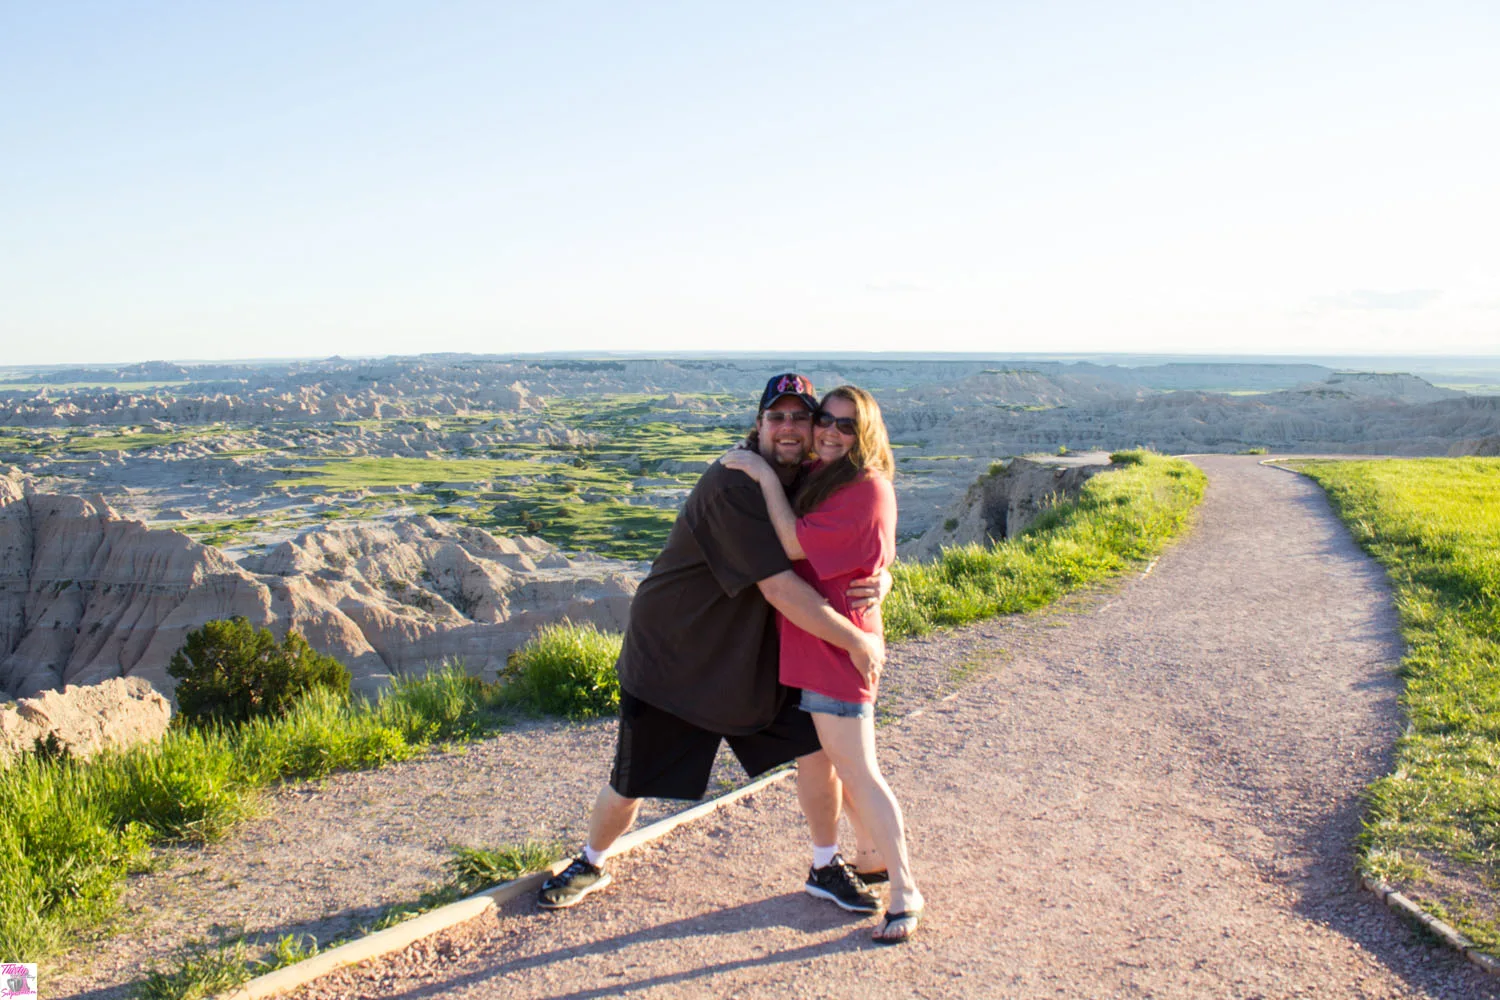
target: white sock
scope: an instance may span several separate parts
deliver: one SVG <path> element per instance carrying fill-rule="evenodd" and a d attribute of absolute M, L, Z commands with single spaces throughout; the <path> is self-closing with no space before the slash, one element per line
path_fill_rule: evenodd
<path fill-rule="evenodd" d="M 813 867 L 821 869 L 826 867 L 832 863 L 839 850 L 837 844 L 825 847 L 813 844 Z"/>
<path fill-rule="evenodd" d="M 586 859 L 590 864 L 598 868 L 602 868 L 605 857 L 605 853 L 594 850 L 591 846 L 585 843 L 583 852 Z"/>

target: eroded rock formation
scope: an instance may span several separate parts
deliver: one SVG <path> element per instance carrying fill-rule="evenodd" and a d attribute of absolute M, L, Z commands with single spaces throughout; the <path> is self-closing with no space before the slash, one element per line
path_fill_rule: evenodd
<path fill-rule="evenodd" d="M 87 758 L 106 748 L 116 748 L 159 739 L 167 730 L 171 714 L 170 701 L 142 678 L 116 678 L 97 684 L 68 686 L 64 691 L 46 691 L 17 702 L 0 702 L 0 765 L 20 753 L 33 752 L 40 741 L 56 740 L 49 749 L 61 750 L 76 758 Z"/>
<path fill-rule="evenodd" d="M 621 629 L 640 574 L 625 564 L 599 559 L 570 560 L 542 540 L 497 538 L 477 528 L 455 528 L 425 517 L 313 529 L 241 564 L 178 533 L 119 518 L 104 501 L 34 492 L 12 479 L 0 479 L 0 689 L 18 698 L 71 684 L 94 684 L 115 677 L 139 677 L 166 693 L 174 686 L 165 669 L 187 632 L 212 619 L 241 615 L 280 634 L 295 626 L 317 649 L 335 656 L 351 669 L 357 690 L 375 690 L 395 674 L 422 671 L 444 660 L 462 660 L 472 674 L 491 677 L 538 626 L 565 618 Z"/>

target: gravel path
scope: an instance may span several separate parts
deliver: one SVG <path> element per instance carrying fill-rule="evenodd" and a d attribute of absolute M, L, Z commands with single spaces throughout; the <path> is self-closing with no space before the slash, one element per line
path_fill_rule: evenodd
<path fill-rule="evenodd" d="M 792 790 L 780 785 L 616 862 L 617 884 L 575 911 L 543 915 L 521 900 L 390 958 L 329 977 L 303 991 L 303 997 L 897 997 L 1496 997 L 1498 984 L 1459 959 L 1422 942 L 1352 879 L 1351 842 L 1359 829 L 1359 789 L 1386 769 L 1399 724 L 1393 668 L 1402 652 L 1382 572 L 1354 548 L 1314 484 L 1249 459 L 1213 456 L 1198 460 L 1212 479 L 1199 526 L 1145 577 L 1133 579 L 1084 613 L 996 621 L 949 634 L 910 655 L 958 657 L 976 649 L 1006 649 L 1004 669 L 881 731 L 882 756 L 907 813 L 931 914 L 916 941 L 884 950 L 868 943 L 869 921 L 852 919 L 798 891 L 807 849 Z"/>

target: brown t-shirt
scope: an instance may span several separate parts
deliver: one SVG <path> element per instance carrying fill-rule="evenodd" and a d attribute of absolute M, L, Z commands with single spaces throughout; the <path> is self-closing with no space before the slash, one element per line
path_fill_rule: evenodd
<path fill-rule="evenodd" d="M 635 595 L 617 669 L 623 687 L 634 696 L 706 730 L 730 735 L 751 733 L 768 726 L 781 708 L 782 691 L 778 679 L 779 643 L 774 612 L 755 583 L 792 568 L 769 518 L 760 486 L 749 475 L 714 464 L 704 473 L 687 499 L 659 556 Z"/>

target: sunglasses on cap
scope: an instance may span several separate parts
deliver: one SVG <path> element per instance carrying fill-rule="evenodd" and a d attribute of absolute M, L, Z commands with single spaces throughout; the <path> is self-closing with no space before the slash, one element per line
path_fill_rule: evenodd
<path fill-rule="evenodd" d="M 804 424 L 812 420 L 813 414 L 805 410 L 780 411 L 772 410 L 762 412 L 761 416 L 767 423 L 776 424 L 787 422 L 794 424 Z"/>
<path fill-rule="evenodd" d="M 815 425 L 823 429 L 834 425 L 840 433 L 853 437 L 857 431 L 856 419 L 852 417 L 837 417 L 826 411 L 819 410 L 814 416 Z"/>

